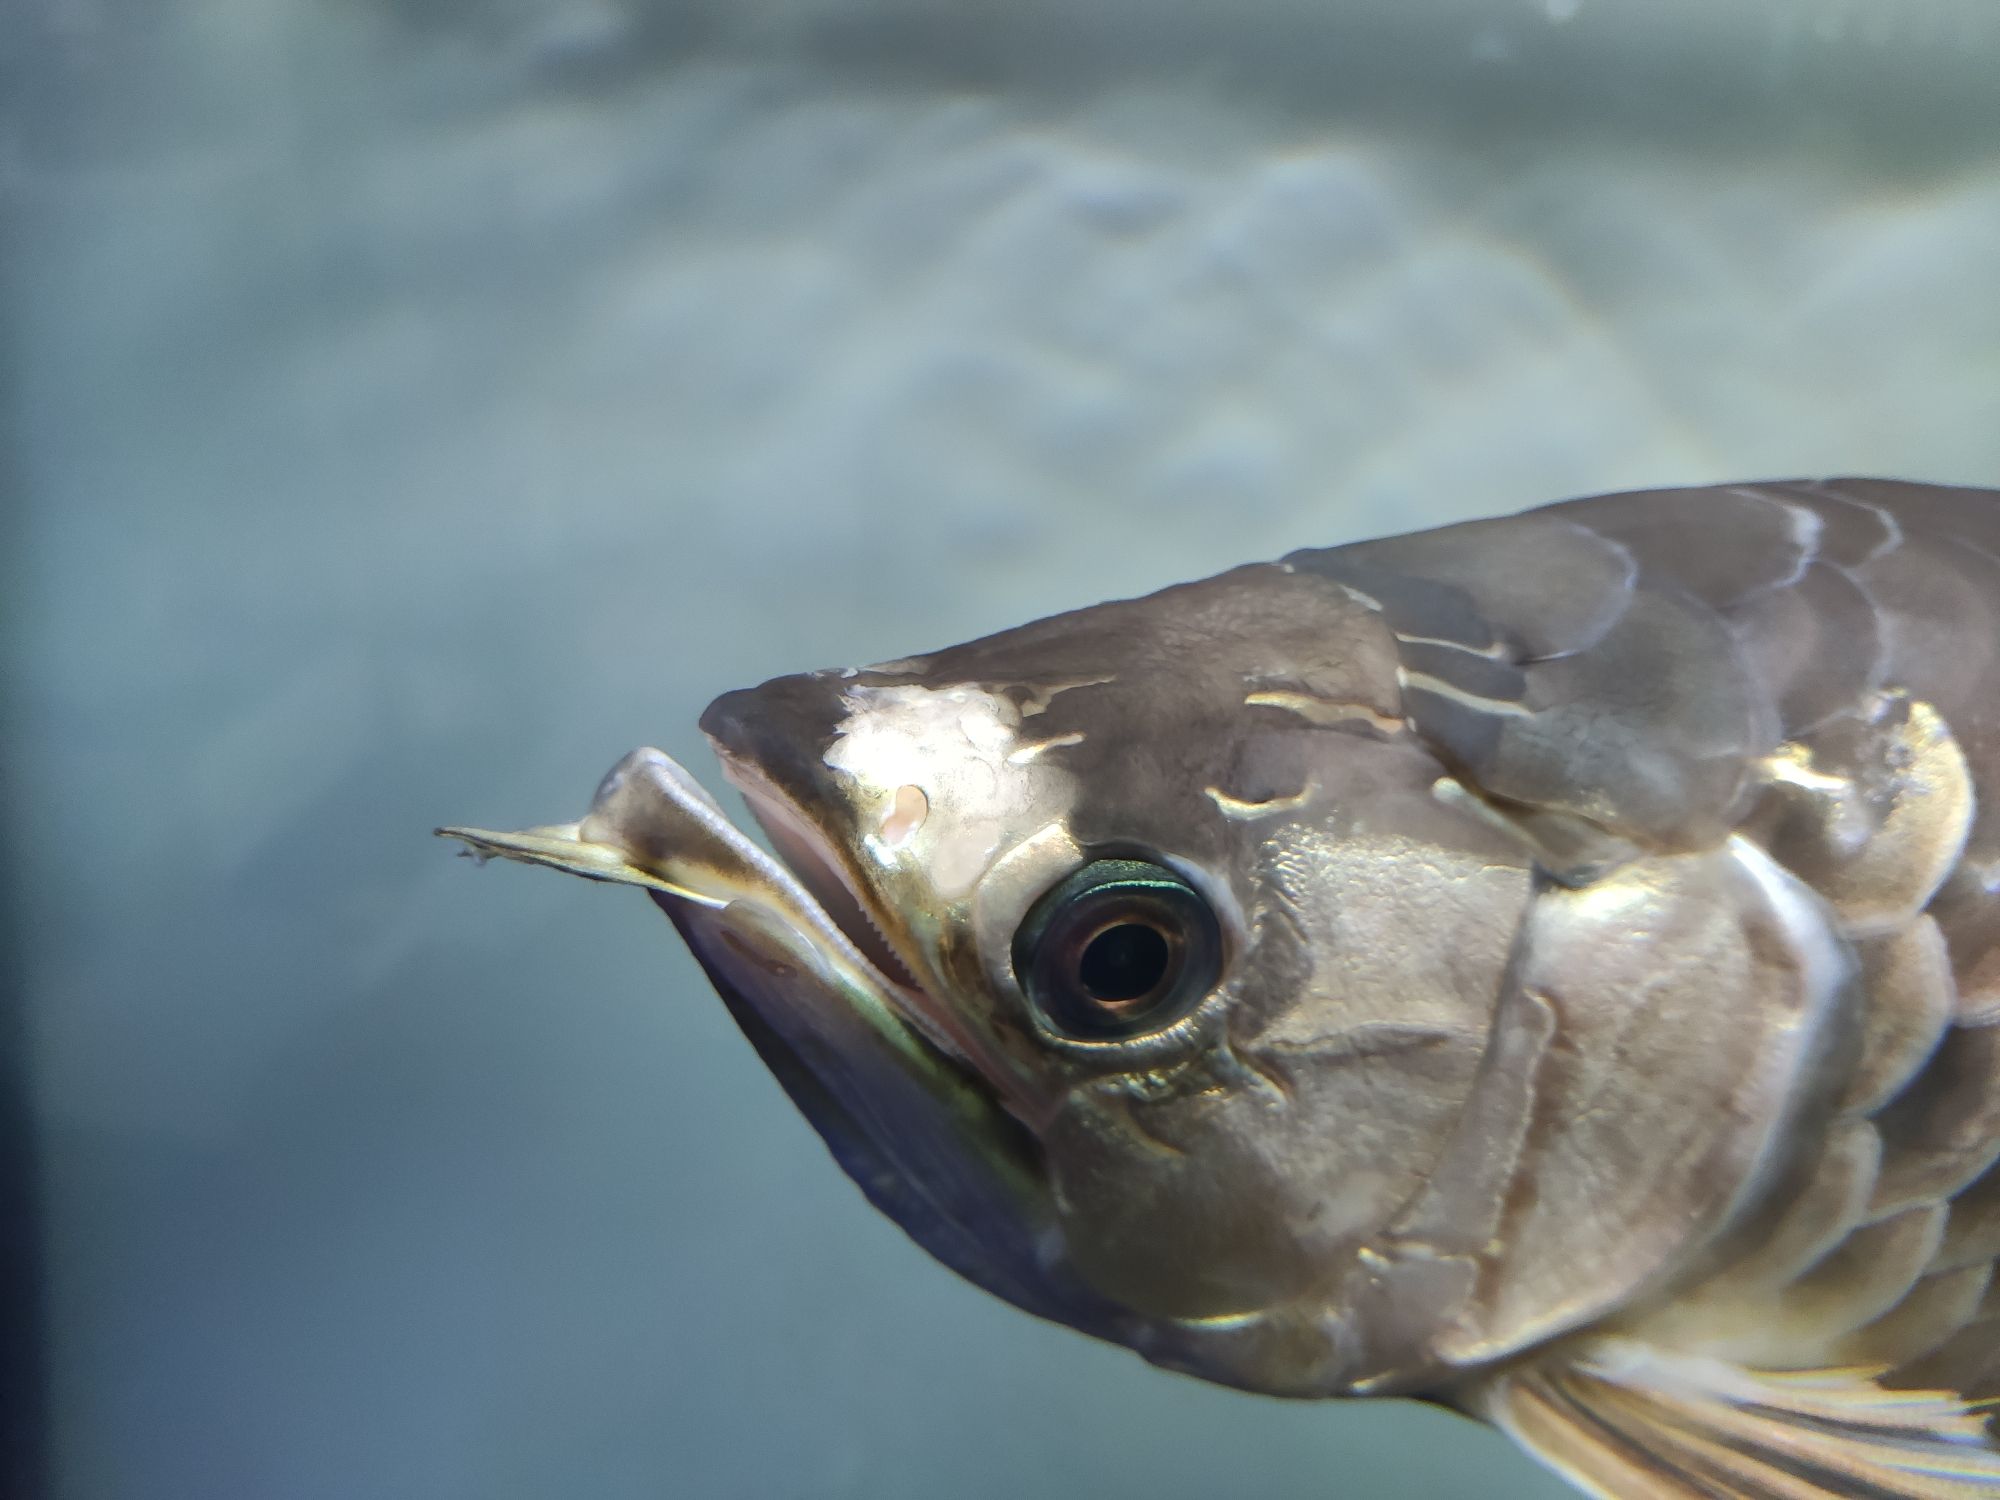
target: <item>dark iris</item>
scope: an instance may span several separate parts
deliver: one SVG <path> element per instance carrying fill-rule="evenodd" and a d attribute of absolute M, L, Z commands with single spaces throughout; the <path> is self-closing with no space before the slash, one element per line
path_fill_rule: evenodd
<path fill-rule="evenodd" d="M 1082 1040 L 1118 1040 L 1162 1029 L 1189 1013 L 1213 987 L 1221 970 L 1220 928 L 1207 902 L 1184 880 L 1163 866 L 1142 860 L 1106 859 L 1083 866 L 1038 899 L 1017 933 L 1013 952 L 1016 974 L 1029 1001 L 1054 1031 Z"/>
<path fill-rule="evenodd" d="M 1094 936 L 1084 948 L 1078 963 L 1078 979 L 1083 990 L 1106 1004 L 1128 1003 L 1154 992 L 1164 980 L 1173 962 L 1174 946 L 1152 926 L 1136 921 L 1116 923 Z"/>

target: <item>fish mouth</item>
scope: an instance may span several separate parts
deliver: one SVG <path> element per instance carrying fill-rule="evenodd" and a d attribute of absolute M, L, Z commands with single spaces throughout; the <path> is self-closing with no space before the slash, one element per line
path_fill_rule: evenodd
<path fill-rule="evenodd" d="M 713 747 L 725 778 L 737 789 L 759 827 L 765 832 L 782 863 L 812 895 L 828 917 L 897 990 L 913 1003 L 927 991 L 891 940 L 885 921 L 871 911 L 857 875 L 838 854 L 835 842 L 753 762 L 737 757 L 718 743 Z"/>
<path fill-rule="evenodd" d="M 602 779 L 586 815 L 579 821 L 506 833 L 467 827 L 441 827 L 436 833 L 461 841 L 476 858 L 497 857 L 555 868 L 590 879 L 645 888 L 686 931 L 683 915 L 726 932 L 748 925 L 765 933 L 782 928 L 795 957 L 811 957 L 822 978 L 851 991 L 865 991 L 962 1063 L 966 1059 L 931 1024 L 939 1009 L 869 912 L 856 880 L 843 870 L 830 841 L 752 765 L 717 747 L 727 777 L 743 788 L 746 802 L 783 857 L 775 858 L 756 845 L 731 821 L 712 795 L 673 759 L 657 749 L 642 748 L 627 755 Z M 734 946 L 742 952 L 745 940 L 739 931 Z"/>
<path fill-rule="evenodd" d="M 1113 1338 L 1125 1315 L 1079 1279 L 1061 1251 L 1058 1218 L 1041 1144 L 936 996 L 918 983 L 879 931 L 836 854 L 792 803 L 731 757 L 724 763 L 759 788 L 746 794 L 778 844 L 789 845 L 800 871 L 775 859 L 729 821 L 713 797 L 663 752 L 646 748 L 629 754 L 602 782 L 588 814 L 577 822 L 501 834 L 473 828 L 440 828 L 479 857 L 497 856 L 645 889 L 669 916 L 760 1057 L 867 1197 L 930 1253 L 972 1282 L 1030 1312 Z M 842 888 L 853 908 L 842 926 L 807 886 L 807 876 L 839 906 Z"/>
<path fill-rule="evenodd" d="M 726 738 L 713 713 L 702 721 L 724 776 L 736 788 L 788 872 L 805 888 L 825 915 L 883 980 L 883 994 L 925 1039 L 983 1083 L 1014 1118 L 1037 1133 L 1048 1122 L 1047 1102 L 1031 1095 L 990 1044 L 934 985 L 919 977 L 923 962 L 900 922 L 880 907 L 848 846 L 811 815 L 801 798 L 788 792 L 755 754 Z"/>

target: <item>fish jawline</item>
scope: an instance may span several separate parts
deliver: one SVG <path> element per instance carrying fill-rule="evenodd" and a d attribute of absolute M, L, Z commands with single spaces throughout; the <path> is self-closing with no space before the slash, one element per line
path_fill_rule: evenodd
<path fill-rule="evenodd" d="M 786 871 L 803 887 L 829 921 L 883 978 L 887 996 L 907 1022 L 937 1048 L 981 1080 L 1009 1112 L 1033 1130 L 1047 1113 L 1010 1080 L 1010 1073 L 940 995 L 916 975 L 916 960 L 903 954 L 893 934 L 897 926 L 872 907 L 867 890 L 837 844 L 755 764 L 718 745 L 714 747 L 725 778 L 740 792 L 754 819 L 771 840 Z"/>

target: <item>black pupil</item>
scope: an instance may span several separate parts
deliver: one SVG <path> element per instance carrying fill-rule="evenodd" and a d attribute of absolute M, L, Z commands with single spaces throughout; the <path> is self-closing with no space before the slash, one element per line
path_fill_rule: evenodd
<path fill-rule="evenodd" d="M 1049 1031 L 1076 1042 L 1120 1042 L 1169 1031 L 1214 991 L 1222 970 L 1223 938 L 1214 912 L 1193 886 L 1159 863 L 1140 859 L 1102 858 L 1081 866 L 1043 893 L 1027 912 L 1013 937 L 1012 958 L 1023 996 Z"/>
<path fill-rule="evenodd" d="M 1077 981 L 1094 1000 L 1109 1004 L 1132 1001 L 1152 993 L 1164 979 L 1172 957 L 1167 940 L 1156 928 L 1139 922 L 1122 922 L 1106 928 L 1088 942 L 1078 960 Z"/>

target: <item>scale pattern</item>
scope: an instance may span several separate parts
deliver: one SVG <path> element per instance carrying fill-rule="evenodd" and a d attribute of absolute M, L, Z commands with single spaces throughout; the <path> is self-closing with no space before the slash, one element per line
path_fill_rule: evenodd
<path fill-rule="evenodd" d="M 1510 518 L 1290 556 L 1288 566 L 1334 578 L 1376 602 L 1400 641 L 1406 712 L 1456 775 L 1548 840 L 1551 868 L 1584 884 L 1605 861 L 1706 850 L 1748 837 L 1817 893 L 1858 971 L 1853 1063 L 1809 1151 L 1729 1261 L 1668 1303 L 1627 1317 L 1619 1330 L 1655 1349 L 1755 1371 L 1854 1370 L 1870 1390 L 1934 1391 L 1972 1403 L 2000 1394 L 2000 1297 L 1992 1287 L 2000 1240 L 2000 536 L 2000 492 L 1853 478 L 1646 492 L 1570 501 Z M 1516 1386 L 1496 1418 L 1539 1451 L 1595 1390 L 1598 1432 L 1662 1400 L 1596 1374 L 1544 1370 Z M 1934 1494 L 1995 1493 L 1989 1473 L 1884 1475 L 1864 1466 L 1833 1470 L 1859 1490 L 1817 1489 L 1802 1462 L 1765 1457 L 1780 1484 L 1743 1456 L 1721 1492 Z M 1638 1474 L 1572 1455 L 1558 1467 L 1611 1494 Z M 1681 1428 L 1692 1452 L 1724 1438 L 1691 1418 Z M 1826 1431 L 1825 1413 L 1805 1413 L 1801 1430 Z M 1649 1407 L 1655 1430 L 1680 1421 Z"/>

